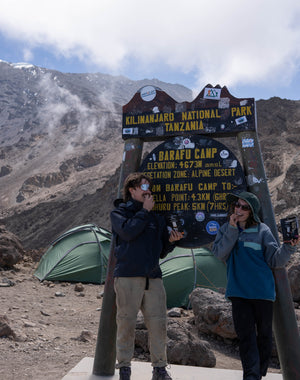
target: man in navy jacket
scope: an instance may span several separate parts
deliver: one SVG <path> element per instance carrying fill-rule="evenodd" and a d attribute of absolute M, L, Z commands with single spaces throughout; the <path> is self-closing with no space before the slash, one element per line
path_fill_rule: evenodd
<path fill-rule="evenodd" d="M 115 200 L 115 208 L 111 213 L 112 230 L 116 237 L 116 246 L 115 250 L 116 260 L 114 275 L 114 286 L 116 294 L 117 314 L 117 366 L 120 370 L 120 380 L 129 380 L 131 373 L 131 361 L 134 351 L 135 328 L 137 315 L 140 309 L 142 311 L 149 335 L 150 351 L 153 373 L 152 380 L 172 380 L 166 369 L 167 362 L 166 351 L 166 295 L 162 280 L 162 274 L 159 264 L 159 259 L 166 256 L 174 247 L 174 242 L 182 238 L 182 233 L 172 230 L 169 234 L 164 218 L 153 212 L 154 202 L 151 192 L 151 179 L 141 173 L 132 173 L 126 179 L 124 185 L 124 200 Z"/>

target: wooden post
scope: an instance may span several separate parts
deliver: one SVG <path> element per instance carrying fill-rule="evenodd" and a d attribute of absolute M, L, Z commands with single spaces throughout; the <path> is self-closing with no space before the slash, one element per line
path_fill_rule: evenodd
<path fill-rule="evenodd" d="M 116 324 L 116 309 L 113 274 L 115 265 L 115 258 L 114 254 L 115 244 L 115 238 L 113 237 L 111 242 L 107 273 L 104 291 L 103 301 L 95 353 L 93 369 L 93 374 L 99 376 L 113 376 L 115 371 L 116 353 L 116 333 L 117 329 Z M 143 142 L 139 139 L 131 139 L 126 141 L 124 148 L 123 160 L 121 169 L 118 192 L 118 197 L 120 197 L 125 178 L 131 173 L 137 171 L 140 165 L 143 146 Z"/>
<path fill-rule="evenodd" d="M 278 268 L 273 270 L 277 296 L 274 305 L 274 312 L 273 325 L 274 331 L 280 363 L 284 380 L 291 380 L 300 379 L 300 340 L 291 292 L 286 270 L 285 268 Z M 238 135 L 238 141 L 242 156 L 245 173 L 250 191 L 256 195 L 260 199 L 262 210 L 262 219 L 270 228 L 275 238 L 279 241 L 278 233 L 274 214 L 268 187 L 259 143 L 256 131 L 250 131 L 248 132 L 240 132 Z"/>

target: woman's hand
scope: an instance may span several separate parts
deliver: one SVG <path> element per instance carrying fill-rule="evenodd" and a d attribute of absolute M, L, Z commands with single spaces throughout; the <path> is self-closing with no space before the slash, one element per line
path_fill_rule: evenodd
<path fill-rule="evenodd" d="M 229 222 L 230 225 L 234 227 L 237 227 L 237 223 L 238 219 L 237 215 L 233 213 L 230 217 Z"/>

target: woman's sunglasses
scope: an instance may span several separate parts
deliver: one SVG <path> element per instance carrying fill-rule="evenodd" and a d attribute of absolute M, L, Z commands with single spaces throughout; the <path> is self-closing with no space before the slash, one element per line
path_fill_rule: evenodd
<path fill-rule="evenodd" d="M 250 206 L 246 205 L 243 205 L 238 202 L 235 203 L 235 208 L 240 208 L 244 211 L 249 211 L 251 209 Z"/>

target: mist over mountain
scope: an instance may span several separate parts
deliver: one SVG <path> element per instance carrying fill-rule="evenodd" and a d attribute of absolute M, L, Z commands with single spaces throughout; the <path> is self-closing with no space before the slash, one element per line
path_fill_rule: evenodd
<path fill-rule="evenodd" d="M 95 223 L 110 229 L 108 217 L 118 186 L 118 172 L 122 159 L 124 143 L 121 137 L 122 106 L 127 103 L 140 88 L 148 84 L 159 87 L 179 102 L 193 100 L 192 91 L 183 86 L 161 82 L 156 79 L 136 81 L 123 77 L 100 74 L 69 74 L 25 64 L 11 64 L 0 60 L 0 195 L 1 223 L 18 236 L 27 248 L 45 247 L 57 236 L 71 227 L 86 223 Z M 299 151 L 300 143 L 300 101 L 295 101 L 277 98 L 257 101 L 258 131 L 273 204 L 277 219 L 292 213 L 299 213 L 300 165 Z"/>
<path fill-rule="evenodd" d="M 59 199 L 66 194 L 80 197 L 87 192 L 93 192 L 104 183 L 120 164 L 122 155 L 123 145 L 121 138 L 121 120 L 122 106 L 128 102 L 137 90 L 150 82 L 149 80 L 135 82 L 123 77 L 116 77 L 100 74 L 66 74 L 29 65 L 19 65 L 8 64 L 2 61 L 0 65 L 0 125 L 1 193 L 0 204 L 2 211 L 26 204 L 30 206 L 53 197 Z M 191 99 L 193 93 L 183 86 L 166 84 L 153 79 L 155 85 L 162 88 L 180 101 Z"/>

